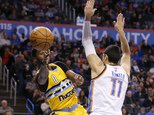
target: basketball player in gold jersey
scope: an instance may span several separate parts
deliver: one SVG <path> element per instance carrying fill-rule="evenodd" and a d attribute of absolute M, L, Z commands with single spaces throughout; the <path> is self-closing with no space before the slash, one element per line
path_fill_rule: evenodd
<path fill-rule="evenodd" d="M 44 92 L 48 102 L 52 111 L 51 115 L 87 115 L 87 112 L 81 105 L 77 104 L 77 99 L 75 89 L 72 83 L 73 82 L 74 82 L 78 85 L 79 85 L 83 84 L 84 80 L 81 75 L 77 74 L 70 70 L 68 68 L 64 63 L 59 61 L 54 63 L 48 64 L 49 62 L 50 50 L 44 51 L 38 51 L 35 49 L 33 49 L 32 52 L 34 59 L 39 67 L 39 71 L 37 72 L 36 83 L 38 84 L 40 91 Z"/>

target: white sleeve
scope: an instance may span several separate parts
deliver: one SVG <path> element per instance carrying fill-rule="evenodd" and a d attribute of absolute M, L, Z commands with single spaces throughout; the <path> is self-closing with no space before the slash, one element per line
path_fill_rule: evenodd
<path fill-rule="evenodd" d="M 82 36 L 82 43 L 85 50 L 86 56 L 90 55 L 91 54 L 96 54 L 95 48 L 93 44 L 92 38 L 92 34 L 90 25 L 90 21 L 84 21 L 83 25 Z"/>

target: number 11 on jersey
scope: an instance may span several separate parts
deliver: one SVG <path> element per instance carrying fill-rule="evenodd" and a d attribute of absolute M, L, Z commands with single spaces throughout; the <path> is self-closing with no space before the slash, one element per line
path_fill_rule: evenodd
<path fill-rule="evenodd" d="M 116 78 L 111 78 L 112 85 L 111 94 L 113 96 L 115 96 L 116 89 L 117 83 L 119 86 L 117 96 L 118 97 L 120 97 L 122 87 L 123 81 L 115 79 Z"/>

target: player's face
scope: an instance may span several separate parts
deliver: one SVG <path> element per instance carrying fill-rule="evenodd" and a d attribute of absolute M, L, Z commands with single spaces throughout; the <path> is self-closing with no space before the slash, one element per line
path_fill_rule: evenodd
<path fill-rule="evenodd" d="M 47 63 L 49 63 L 49 60 L 50 60 L 49 57 L 50 56 L 50 50 L 47 50 L 47 51 L 39 51 L 37 52 L 36 57 L 37 57 L 37 62 L 41 64 L 42 62 L 45 58 L 47 56 Z M 48 56 L 47 55 L 48 55 Z"/>

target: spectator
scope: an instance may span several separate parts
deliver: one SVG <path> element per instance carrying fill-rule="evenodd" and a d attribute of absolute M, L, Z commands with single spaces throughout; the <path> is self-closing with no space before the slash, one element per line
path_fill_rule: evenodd
<path fill-rule="evenodd" d="M 13 35 L 12 37 L 11 44 L 18 45 L 20 44 L 19 40 L 17 40 L 16 35 Z"/>
<path fill-rule="evenodd" d="M 99 39 L 96 39 L 94 45 L 94 46 L 97 50 L 100 46 L 100 44 Z"/>
<path fill-rule="evenodd" d="M 65 17 L 64 18 L 61 22 L 61 24 L 71 24 L 71 22 L 67 19 L 69 18 Z"/>
<path fill-rule="evenodd" d="M 84 93 L 84 91 L 80 91 L 78 98 L 78 104 L 80 104 L 84 106 L 87 106 L 88 102 L 88 100 Z"/>
<path fill-rule="evenodd" d="M 36 115 L 40 115 L 38 114 L 42 113 L 41 108 L 40 108 L 42 103 L 44 102 L 45 98 L 44 93 L 39 90 L 40 89 L 35 89 L 34 93 L 33 94 L 33 101 L 35 105 L 35 110 L 34 110 Z"/>
<path fill-rule="evenodd" d="M 133 59 L 132 64 L 132 69 L 134 70 L 135 74 L 136 75 L 141 72 L 140 71 L 140 70 L 135 59 L 134 61 Z"/>
<path fill-rule="evenodd" d="M 8 35 L 6 35 L 5 34 L 4 39 L 1 39 L 0 44 L 0 46 L 10 46 L 11 44 L 10 39 L 9 41 Z"/>
<path fill-rule="evenodd" d="M 145 107 L 151 107 L 149 106 L 154 105 L 154 103 L 153 94 L 149 94 L 147 98 L 144 100 L 143 105 Z"/>
<path fill-rule="evenodd" d="M 111 38 L 111 36 L 108 32 L 106 39 L 106 44 L 107 46 L 115 43 L 114 42 L 113 38 Z"/>
<path fill-rule="evenodd" d="M 145 115 L 146 114 L 145 109 L 143 106 L 141 109 L 140 107 L 140 112 L 136 115 Z"/>
<path fill-rule="evenodd" d="M 47 101 L 47 99 L 44 100 L 46 101 L 41 104 L 41 109 L 43 113 L 43 115 L 49 115 L 51 112 L 50 106 Z"/>
<path fill-rule="evenodd" d="M 125 105 L 125 107 L 128 107 L 126 108 L 130 110 L 130 113 L 133 113 L 133 109 L 134 109 L 136 105 L 136 101 L 133 99 L 131 91 L 127 91 L 127 95 L 126 95 L 124 103 Z"/>
<path fill-rule="evenodd" d="M 153 75 L 151 76 L 154 81 L 154 64 L 151 69 L 148 71 Z"/>
<path fill-rule="evenodd" d="M 122 115 L 130 115 L 128 112 L 126 108 L 122 108 Z"/>
<path fill-rule="evenodd" d="M 0 33 L 0 40 L 3 39 L 4 39 L 5 34 L 5 30 L 3 28 Z"/>
<path fill-rule="evenodd" d="M 146 115 L 154 115 L 154 105 L 151 105 L 150 110 Z"/>
<path fill-rule="evenodd" d="M 52 8 L 48 8 L 48 12 L 47 10 L 46 15 L 47 16 L 51 19 L 53 19 L 54 13 L 53 15 Z"/>
<path fill-rule="evenodd" d="M 77 65 L 74 69 L 74 72 L 78 74 L 80 74 L 80 63 L 77 63 Z"/>
<path fill-rule="evenodd" d="M 23 90 L 24 82 L 23 76 L 23 72 L 25 67 L 24 67 L 26 63 L 26 61 L 23 55 L 21 53 L 16 60 L 15 67 L 16 73 L 16 77 L 17 77 L 19 81 L 19 85 L 17 91 L 17 95 L 20 96 Z"/>
<path fill-rule="evenodd" d="M 37 8 L 36 12 L 33 14 L 37 17 L 43 17 L 44 15 L 43 11 L 39 8 Z"/>
<path fill-rule="evenodd" d="M 47 15 L 43 21 L 45 23 L 52 23 L 52 21 Z"/>
<path fill-rule="evenodd" d="M 83 65 L 83 60 L 84 62 L 83 55 L 81 54 L 79 54 L 78 63 L 79 61 L 80 65 Z"/>
<path fill-rule="evenodd" d="M 147 44 L 145 40 L 143 40 L 142 43 L 141 49 L 146 52 L 150 49 L 152 48 Z"/>
<path fill-rule="evenodd" d="M 2 100 L 1 103 L 2 108 L 1 106 L 0 109 L 0 114 L 3 114 L 1 115 L 6 114 L 7 111 L 13 112 L 14 110 L 10 107 L 6 104 L 8 104 L 6 100 Z"/>
<path fill-rule="evenodd" d="M 17 17 L 16 10 L 13 10 L 11 14 L 9 15 L 8 19 L 11 20 L 17 21 Z"/>
<path fill-rule="evenodd" d="M 32 49 L 32 47 L 31 42 L 27 42 L 27 43 L 24 47 L 23 49 L 29 51 L 33 50 Z"/>
<path fill-rule="evenodd" d="M 20 42 L 20 43 L 24 43 L 24 41 L 28 38 L 26 38 L 24 33 L 23 32 L 20 38 L 19 36 Z"/>
<path fill-rule="evenodd" d="M 146 87 L 144 88 L 152 87 L 153 80 L 150 80 L 150 77 L 147 77 L 144 85 Z"/>
<path fill-rule="evenodd" d="M 142 68 L 137 76 L 139 82 L 144 81 L 146 81 L 146 76 L 143 74 L 145 73 L 143 69 Z"/>
<path fill-rule="evenodd" d="M 83 70 L 86 71 L 87 71 L 90 67 L 87 60 L 85 58 L 82 65 Z"/>
<path fill-rule="evenodd" d="M 142 93 L 142 88 L 139 86 L 138 86 L 136 94 L 135 92 L 133 96 L 138 105 L 142 105 L 142 104 L 144 100 L 144 95 L 146 95 Z"/>
<path fill-rule="evenodd" d="M 144 82 L 142 80 L 139 85 L 141 87 L 143 95 L 144 94 L 146 94 L 146 90 L 144 86 Z"/>
<path fill-rule="evenodd" d="M 100 44 L 100 46 L 101 47 L 97 48 L 97 53 L 99 54 L 104 53 L 105 49 L 103 45 L 104 44 Z"/>
<path fill-rule="evenodd" d="M 83 90 L 79 87 L 77 87 L 76 83 L 73 83 L 74 89 L 75 87 L 76 95 L 78 98 L 80 91 Z"/>
<path fill-rule="evenodd" d="M 131 92 L 133 96 L 136 92 L 135 86 L 133 85 L 131 85 L 131 87 L 129 91 L 131 91 Z"/>
<path fill-rule="evenodd" d="M 146 62 L 146 61 L 145 57 L 142 57 L 142 60 L 138 63 L 138 67 L 141 68 L 145 68 Z"/>
<path fill-rule="evenodd" d="M 56 15 L 53 23 L 58 24 L 60 24 L 60 18 L 57 16 Z"/>
<path fill-rule="evenodd" d="M 132 58 L 134 61 L 135 59 L 138 64 L 141 60 L 141 57 L 139 57 L 138 52 L 139 51 L 134 51 L 136 52 L 133 54 L 135 54 Z"/>
<path fill-rule="evenodd" d="M 153 57 L 152 54 L 149 58 L 149 59 L 146 63 L 146 67 L 149 68 L 153 67 L 154 65 Z"/>
<path fill-rule="evenodd" d="M 148 95 L 152 94 L 152 87 L 148 87 L 145 95 L 145 98 L 148 98 Z"/>
<path fill-rule="evenodd" d="M 132 79 L 132 83 L 131 81 L 130 85 L 134 85 L 135 86 L 135 90 L 139 85 L 139 84 L 136 77 L 133 77 Z"/>
<path fill-rule="evenodd" d="M 36 89 L 35 77 L 33 77 L 31 81 L 26 84 L 26 88 L 25 88 L 27 91 L 27 97 L 30 99 L 32 99 L 33 94 L 35 89 Z"/>

